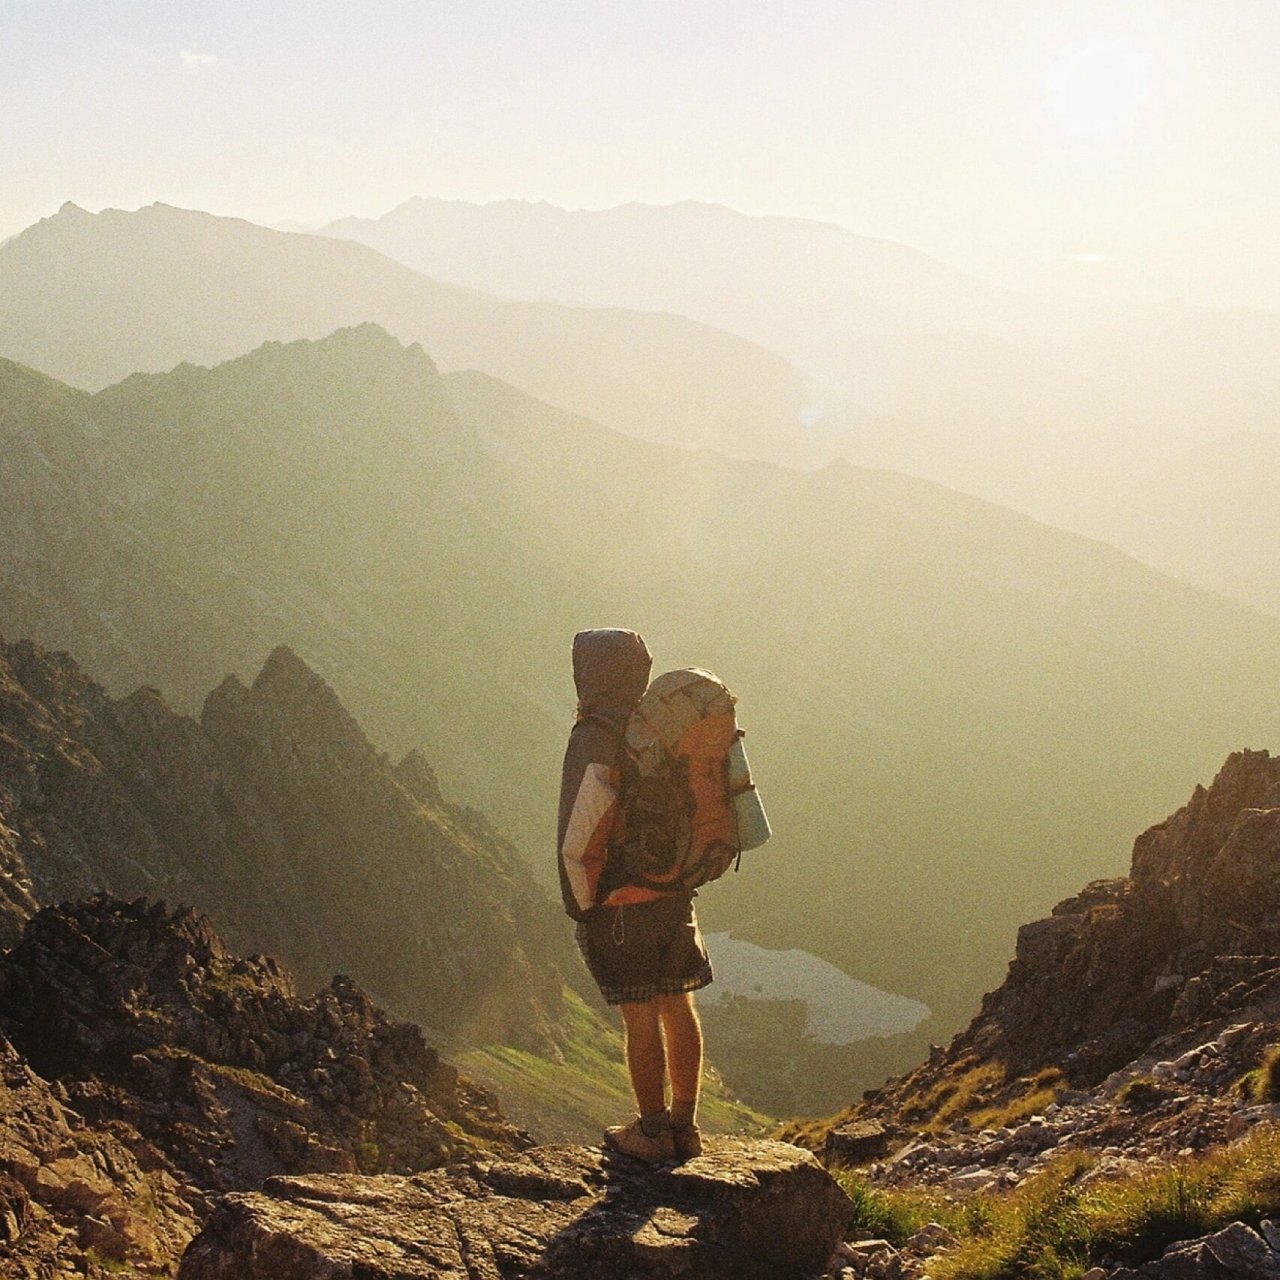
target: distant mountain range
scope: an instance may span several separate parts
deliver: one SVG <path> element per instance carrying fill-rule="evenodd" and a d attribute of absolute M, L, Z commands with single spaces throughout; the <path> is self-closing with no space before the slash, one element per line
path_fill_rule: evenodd
<path fill-rule="evenodd" d="M 630 206 L 589 214 L 512 201 L 488 205 L 413 199 L 381 219 L 335 222 L 324 236 L 287 233 L 163 205 L 91 215 L 71 204 L 0 246 L 0 354 L 92 390 L 139 370 L 161 372 L 182 361 L 215 364 L 269 340 L 322 337 L 340 326 L 375 320 L 405 342 L 422 341 L 445 370 L 478 369 L 549 403 L 644 439 L 811 468 L 839 458 L 928 478 L 1121 546 L 1153 564 L 1274 611 L 1280 592 L 1280 562 L 1236 572 L 1239 518 L 1191 483 L 1189 525 L 1175 529 L 1159 496 L 1167 471 L 1231 435 L 1280 438 L 1280 318 L 1259 312 L 1034 297 L 985 284 L 911 249 L 802 219 L 751 217 L 712 205 Z"/>
<path fill-rule="evenodd" d="M 956 1027 L 1004 964 L 1012 931 L 1086 876 L 1110 872 L 1123 835 L 1166 807 L 1230 748 L 1272 741 L 1280 724 L 1280 623 L 1153 573 L 1115 551 L 919 480 L 837 464 L 811 475 L 644 443 L 559 411 L 480 373 L 441 376 L 423 353 L 368 325 L 316 342 L 270 345 L 216 368 L 136 376 L 91 396 L 11 363 L 0 363 L 0 531 L 6 551 L 0 606 L 5 631 L 85 654 L 116 692 L 156 682 L 185 710 L 230 670 L 254 670 L 281 641 L 329 674 L 347 707 L 397 754 L 421 744 L 448 793 L 491 812 L 547 879 L 560 754 L 573 707 L 568 640 L 579 626 L 626 623 L 647 634 L 660 667 L 709 664 L 734 687 L 778 838 L 702 896 L 706 924 L 768 946 L 806 948 L 879 987 L 923 1000 L 937 1015 L 919 1037 Z"/>
<path fill-rule="evenodd" d="M 800 377 L 779 357 L 752 343 L 680 316 L 515 301 L 437 282 L 350 241 L 274 231 L 247 222 L 158 204 L 132 212 L 108 210 L 96 216 L 71 204 L 0 245 L 0 354 L 87 389 L 98 389 L 137 371 L 162 372 L 185 360 L 207 365 L 242 354 L 264 341 L 322 337 L 339 327 L 375 320 L 404 342 L 422 341 L 445 369 L 476 368 L 512 382 L 540 398 L 640 436 L 754 452 L 784 424 L 793 424 L 806 403 Z"/>
<path fill-rule="evenodd" d="M 1100 517 L 1125 499 L 1130 478 L 1162 467 L 1185 448 L 1236 432 L 1280 434 L 1280 316 L 1249 310 L 1216 311 L 1172 301 L 1164 304 L 1038 297 L 989 285 L 904 246 L 804 219 L 748 216 L 720 206 L 686 202 L 669 206 L 634 204 L 596 212 L 511 201 L 482 204 L 413 198 L 379 219 L 344 219 L 324 231 L 358 240 L 437 278 L 522 298 L 680 313 L 775 350 L 806 375 L 808 431 L 784 422 L 757 456 L 800 465 L 835 456 L 932 478 L 1090 534 L 1106 535 L 1113 526 Z M 1127 548 L 1142 553 L 1153 539 L 1139 526 Z"/>

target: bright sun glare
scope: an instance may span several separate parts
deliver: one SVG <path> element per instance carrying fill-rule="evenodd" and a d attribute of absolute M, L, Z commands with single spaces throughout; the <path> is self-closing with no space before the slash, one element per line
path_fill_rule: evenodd
<path fill-rule="evenodd" d="M 1120 146 L 1134 139 L 1149 117 L 1154 103 L 1154 61 L 1151 51 L 1131 41 L 1111 35 L 1089 35 L 1062 47 L 1054 54 L 1046 70 L 1043 88 L 1045 121 L 1053 136 L 1061 141 L 1098 146 Z"/>

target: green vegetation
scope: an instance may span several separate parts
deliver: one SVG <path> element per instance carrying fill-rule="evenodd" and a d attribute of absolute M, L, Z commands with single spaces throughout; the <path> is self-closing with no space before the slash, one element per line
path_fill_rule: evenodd
<path fill-rule="evenodd" d="M 217 1079 L 257 1095 L 268 1095 L 289 1110 L 297 1112 L 306 1109 L 307 1103 L 296 1094 L 263 1073 L 252 1069 L 209 1061 L 183 1048 L 168 1044 L 158 1046 L 151 1051 L 157 1056 L 175 1061 L 185 1061 L 206 1070 Z"/>
<path fill-rule="evenodd" d="M 261 989 L 258 981 L 252 974 L 226 969 L 206 975 L 200 989 L 205 993 L 232 1001 L 243 999 L 257 1001 L 261 999 Z"/>
<path fill-rule="evenodd" d="M 1140 1076 L 1129 1081 L 1122 1087 L 1117 1095 L 1117 1103 L 1132 1110 L 1145 1110 L 1155 1105 L 1168 1096 L 1168 1090 L 1151 1076 Z"/>
<path fill-rule="evenodd" d="M 908 1118 L 922 1120 L 927 1131 L 939 1131 L 949 1128 L 955 1119 L 993 1098 L 1007 1079 L 1005 1069 L 999 1063 L 962 1060 L 951 1073 L 905 1106 L 904 1113 Z"/>
<path fill-rule="evenodd" d="M 1059 1098 L 1067 1085 L 1061 1072 L 1056 1068 L 1046 1068 L 1033 1077 L 1016 1081 L 1011 1091 L 1000 1102 L 971 1111 L 963 1117 L 968 1126 L 976 1130 L 1015 1126 L 1042 1112 Z"/>
<path fill-rule="evenodd" d="M 1241 1082 L 1242 1091 L 1259 1103 L 1280 1102 L 1280 1045 L 1275 1045 L 1265 1053 L 1259 1066 L 1245 1076 Z"/>
<path fill-rule="evenodd" d="M 832 1174 L 853 1201 L 854 1214 L 849 1233 L 884 1239 L 898 1248 L 929 1222 L 939 1223 L 958 1236 L 976 1236 L 991 1228 L 991 1203 L 988 1197 L 975 1197 L 961 1204 L 947 1198 L 941 1192 L 924 1190 L 886 1190 L 875 1187 L 854 1170 L 838 1169 Z"/>
<path fill-rule="evenodd" d="M 935 1261 L 930 1274 L 938 1280 L 1076 1280 L 1092 1267 L 1106 1263 L 1134 1266 L 1159 1256 L 1170 1243 L 1211 1233 L 1238 1219 L 1254 1226 L 1280 1211 L 1280 1127 L 1259 1128 L 1240 1144 L 1129 1176 L 1087 1179 L 1093 1160 L 1079 1153 L 1064 1158 L 1011 1193 L 981 1195 L 961 1204 L 948 1203 L 940 1194 L 872 1188 L 855 1172 L 839 1172 L 835 1175 L 855 1202 L 854 1228 L 901 1243 L 928 1221 L 939 1221 L 961 1239 L 959 1247 Z"/>
<path fill-rule="evenodd" d="M 455 1056 L 458 1067 L 497 1092 L 505 1113 L 533 1130 L 543 1140 L 597 1142 L 600 1129 L 627 1117 L 635 1108 L 623 1061 L 621 1035 L 601 1019 L 576 993 L 566 990 L 566 1037 L 562 1063 L 526 1051 L 503 1046 L 491 1046 Z M 770 1129 L 776 1121 L 732 1098 L 714 1070 L 708 1070 L 700 1107 L 700 1123 L 706 1131 L 760 1133 Z"/>
<path fill-rule="evenodd" d="M 91 1270 L 95 1268 L 109 1274 L 124 1274 L 134 1269 L 125 1259 L 116 1257 L 97 1246 L 90 1246 L 85 1252 L 85 1258 Z"/>
<path fill-rule="evenodd" d="M 1047 1067 L 1033 1075 L 1010 1079 L 1005 1064 L 968 1055 L 959 1059 L 944 1077 L 905 1094 L 900 1103 L 901 1114 L 923 1132 L 935 1133 L 957 1128 L 976 1130 L 1014 1126 L 1042 1111 L 1059 1098 L 1067 1086 L 1062 1072 L 1057 1067 Z"/>

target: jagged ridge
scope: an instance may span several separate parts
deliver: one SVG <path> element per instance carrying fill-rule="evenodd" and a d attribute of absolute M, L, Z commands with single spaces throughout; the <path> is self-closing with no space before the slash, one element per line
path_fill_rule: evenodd
<path fill-rule="evenodd" d="M 399 1011 L 470 1043 L 515 1043 L 553 1051 L 561 1005 L 561 959 L 568 949 L 558 915 L 511 847 L 477 813 L 444 802 L 425 759 L 413 754 L 396 767 L 374 749 L 331 688 L 290 649 L 276 649 L 250 688 L 231 676 L 207 699 L 199 722 L 173 713 L 153 688 L 113 701 L 66 656 L 49 654 L 28 643 L 0 644 L 0 854 L 6 862 L 3 922 L 10 939 L 35 906 L 108 889 L 127 896 L 144 893 L 200 904 L 242 947 L 279 953 L 309 985 L 324 981 L 336 970 L 351 972 Z"/>

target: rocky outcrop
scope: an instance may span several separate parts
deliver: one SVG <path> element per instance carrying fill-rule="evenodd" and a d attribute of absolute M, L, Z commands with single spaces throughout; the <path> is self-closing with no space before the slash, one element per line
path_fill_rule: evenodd
<path fill-rule="evenodd" d="M 289 973 L 268 957 L 240 958 L 229 953 L 206 920 L 189 910 L 169 913 L 162 904 L 98 900 L 41 911 L 19 944 L 0 960 L 0 1024 L 37 1073 L 57 1082 L 71 1108 L 99 1129 L 124 1123 L 160 1151 L 193 1185 L 209 1191 L 253 1187 L 272 1174 L 323 1171 L 415 1172 L 482 1151 L 509 1152 L 529 1142 L 502 1119 L 491 1096 L 464 1080 L 425 1043 L 417 1026 L 390 1021 L 351 980 L 341 977 L 308 1000 L 297 999 Z"/>
<path fill-rule="evenodd" d="M 164 1155 L 124 1123 L 109 1131 L 89 1125 L 67 1102 L 63 1092 L 36 1074 L 9 1043 L 0 1036 L 0 1275 L 28 1280 L 78 1272 L 96 1277 L 108 1274 L 168 1275 L 210 1206 L 201 1192 L 189 1185 Z"/>
<path fill-rule="evenodd" d="M 1265 1127 L 1280 1122 L 1274 1058 L 1280 1050 L 1280 761 L 1259 750 L 1232 754 L 1209 788 L 1197 788 L 1188 805 L 1138 838 L 1129 877 L 1092 883 L 1041 921 L 1022 927 L 1006 982 L 988 996 L 970 1026 L 913 1072 L 865 1094 L 861 1102 L 830 1122 L 796 1133 L 837 1162 L 861 1165 L 860 1175 L 873 1186 L 928 1191 L 954 1200 L 1009 1191 L 1057 1166 L 1085 1185 L 1141 1179 L 1156 1169 L 1217 1157 L 1224 1145 L 1267 1138 Z M 1116 1259 L 1089 1272 L 1085 1280 L 1280 1280 L 1280 1232 L 1268 1221 L 1260 1233 L 1239 1221 L 1201 1239 L 1174 1241 L 1160 1257 L 1128 1271 Z M 942 1239 L 910 1254 L 877 1240 L 854 1241 L 843 1255 L 847 1275 L 875 1280 L 923 1275 L 927 1255 L 950 1246 Z M 1264 1191 L 1258 1211 L 1275 1208 Z"/>
<path fill-rule="evenodd" d="M 1058 1089 L 1091 1090 L 1130 1064 L 1174 1061 L 1238 1024 L 1251 1031 L 1218 1066 L 1247 1070 L 1280 1014 L 1280 762 L 1265 751 L 1243 751 L 1230 756 L 1209 788 L 1198 787 L 1188 805 L 1137 838 L 1129 877 L 1090 883 L 1076 896 L 1057 905 L 1050 917 L 1019 929 L 1016 952 L 1004 984 L 987 996 L 971 1025 L 915 1071 L 867 1094 L 863 1103 L 837 1117 L 830 1127 L 874 1120 L 910 1129 L 925 1124 L 964 1087 L 976 1085 L 967 1106 L 948 1109 L 955 1116 L 985 1108 L 997 1111 L 1056 1077 Z"/>
<path fill-rule="evenodd" d="M 1092 883 L 1080 895 L 1056 906 L 1051 917 L 1019 930 L 1017 952 L 1004 985 L 985 999 L 979 1018 L 951 1048 L 1002 1058 L 1016 1075 L 1059 1063 L 1074 1083 L 1091 1085 L 1141 1053 L 1160 1036 L 1193 1023 L 1195 1003 L 1206 1013 L 1212 991 L 1219 997 L 1238 984 L 1224 979 L 1224 970 L 1238 969 L 1240 957 L 1257 957 L 1245 967 L 1263 971 L 1280 967 L 1280 761 L 1262 750 L 1232 754 L 1208 789 L 1199 786 L 1187 806 L 1137 838 L 1129 878 Z M 1236 990 L 1232 1002 L 1242 1008 L 1245 992 Z"/>
<path fill-rule="evenodd" d="M 615 1276 L 638 1280 L 694 1275 L 701 1280 L 780 1280 L 819 1273 L 826 1267 L 851 1216 L 852 1206 L 843 1192 L 809 1154 L 787 1144 L 712 1138 L 702 1156 L 675 1167 L 652 1168 L 596 1149 L 539 1147 L 510 1162 L 480 1163 L 412 1178 L 327 1176 L 271 1179 L 260 1193 L 226 1196 L 183 1258 L 179 1280 L 465 1280 L 578 1280 L 585 1276 Z"/>
<path fill-rule="evenodd" d="M 237 948 L 278 954 L 309 987 L 347 971 L 397 1011 L 440 1034 L 556 1052 L 565 970 L 579 971 L 561 915 L 512 846 L 477 813 L 444 800 L 427 760 L 414 751 L 395 767 L 373 747 L 332 689 L 288 648 L 276 649 L 251 687 L 231 676 L 207 698 L 200 721 L 175 714 L 153 688 L 112 700 L 68 658 L 26 643 L 0 644 L 0 945 L 11 945 L 36 907 L 105 891 L 194 903 L 213 917 Z"/>

